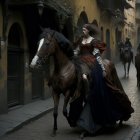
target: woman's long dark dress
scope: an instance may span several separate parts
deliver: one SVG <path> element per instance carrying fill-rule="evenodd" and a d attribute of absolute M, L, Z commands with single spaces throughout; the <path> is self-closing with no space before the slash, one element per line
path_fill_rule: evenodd
<path fill-rule="evenodd" d="M 85 44 L 81 44 L 80 47 L 80 59 L 85 63 L 92 69 L 91 71 L 90 78 L 89 93 L 87 99 L 87 101 L 79 118 L 77 122 L 77 125 L 81 127 L 90 133 L 94 133 L 102 127 L 111 126 L 115 124 L 119 120 L 128 120 L 133 112 L 134 112 L 133 108 L 131 106 L 131 102 L 130 102 L 121 85 L 119 79 L 116 79 L 119 81 L 120 87 L 121 88 L 114 86 L 112 82 L 109 81 L 111 80 L 106 77 L 105 79 L 102 74 L 102 70 L 100 65 L 97 61 L 95 57 L 92 53 L 95 47 L 99 49 L 101 53 L 105 50 L 105 46 L 96 40 L 94 40 L 90 42 L 92 43 Z"/>

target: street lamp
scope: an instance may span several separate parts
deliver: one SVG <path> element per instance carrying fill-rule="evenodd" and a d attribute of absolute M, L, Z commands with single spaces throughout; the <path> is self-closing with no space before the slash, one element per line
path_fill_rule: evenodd
<path fill-rule="evenodd" d="M 37 6 L 38 6 L 38 11 L 40 16 L 42 16 L 44 7 L 44 0 L 40 0 Z"/>

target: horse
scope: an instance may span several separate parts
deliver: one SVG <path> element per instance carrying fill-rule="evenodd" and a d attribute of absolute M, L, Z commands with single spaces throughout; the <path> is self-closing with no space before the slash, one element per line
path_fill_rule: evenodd
<path fill-rule="evenodd" d="M 57 126 L 58 106 L 59 106 L 60 94 L 64 94 L 63 114 L 67 119 L 69 123 L 69 116 L 71 114 L 73 115 L 80 114 L 81 109 L 83 108 L 74 102 L 74 101 L 79 99 L 78 103 L 79 102 L 83 101 L 87 93 L 83 85 L 85 85 L 83 81 L 82 75 L 81 75 L 79 70 L 81 67 L 82 67 L 87 68 L 85 64 L 77 66 L 77 62 L 79 64 L 79 61 L 73 57 L 73 47 L 70 45 L 69 41 L 63 34 L 51 29 L 47 28 L 42 32 L 41 38 L 39 42 L 39 46 L 37 51 L 35 55 L 30 64 L 30 68 L 33 69 L 40 69 L 42 65 L 44 65 L 47 60 L 50 56 L 53 56 L 54 68 L 53 73 L 50 77 L 49 84 L 52 88 L 52 94 L 54 102 L 54 108 L 53 112 L 54 122 L 53 127 L 52 136 L 56 136 Z M 111 82 L 116 84 L 116 87 L 121 87 L 122 90 L 121 84 L 117 75 L 115 67 L 113 63 L 112 64 L 109 60 L 105 60 L 103 61 L 107 72 L 107 76 L 110 77 Z M 73 102 L 73 106 L 74 110 L 76 107 L 76 112 L 77 113 L 73 114 L 73 112 L 69 112 L 70 114 L 67 111 L 67 107 L 68 103 L 72 104 Z M 80 67 L 79 69 L 77 67 Z"/>
<path fill-rule="evenodd" d="M 140 88 L 140 52 L 137 52 L 136 56 L 135 57 L 135 66 L 137 74 L 136 73 L 137 81 L 137 87 Z"/>
<path fill-rule="evenodd" d="M 50 77 L 49 80 L 48 85 L 52 87 L 52 94 L 54 102 L 54 109 L 53 113 L 54 121 L 52 136 L 56 136 L 57 124 L 58 108 L 61 92 L 64 96 L 63 113 L 63 114 L 68 120 L 67 105 L 70 99 L 73 100 L 75 99 L 71 97 L 77 96 L 75 95 L 78 94 L 79 91 L 77 82 L 78 84 L 78 75 L 77 68 L 73 62 L 72 63 L 71 57 L 73 57 L 74 53 L 69 40 L 66 39 L 63 35 L 56 31 L 48 28 L 45 28 L 43 32 L 40 37 L 39 46 L 36 54 L 32 60 L 30 65 L 30 69 L 32 70 L 37 69 L 42 70 L 42 65 L 46 63 L 44 62 L 51 56 L 53 56 L 54 69 L 53 73 Z"/>
<path fill-rule="evenodd" d="M 124 73 L 125 71 L 124 77 L 129 77 L 129 73 L 130 67 L 131 62 L 133 62 L 133 53 L 132 53 L 130 48 L 129 47 L 125 47 L 125 45 L 122 47 L 120 47 L 120 58 L 124 67 Z M 126 68 L 127 63 L 128 65 Z"/>

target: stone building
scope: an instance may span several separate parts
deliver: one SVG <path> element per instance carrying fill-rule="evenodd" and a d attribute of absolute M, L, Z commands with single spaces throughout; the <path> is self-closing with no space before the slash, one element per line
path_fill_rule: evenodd
<path fill-rule="evenodd" d="M 72 32 L 72 27 L 71 14 L 68 6 L 67 9 L 62 0 L 49 0 L 51 1 L 45 0 L 1 0 L 0 3 L 0 113 L 4 113 L 8 112 L 9 108 L 17 106 L 22 105 L 35 101 L 39 99 L 45 99 L 50 96 L 49 89 L 47 85 L 47 80 L 45 80 L 43 72 L 30 72 L 28 67 L 32 59 L 36 52 L 37 48 L 37 43 L 41 32 L 41 28 L 49 27 L 58 31 L 61 31 L 64 35 L 70 39 L 73 37 Z M 52 70 L 48 69 L 48 74 Z"/>
<path fill-rule="evenodd" d="M 140 0 L 136 0 L 136 47 L 139 45 L 140 41 Z"/>
<path fill-rule="evenodd" d="M 97 37 L 106 42 L 107 46 L 106 52 L 104 53 L 104 57 L 111 59 L 115 62 L 119 62 L 119 52 L 118 48 L 117 43 L 126 36 L 125 32 L 127 28 L 127 24 L 131 21 L 131 26 L 134 21 L 130 17 L 127 22 L 125 14 L 127 10 L 133 10 L 136 8 L 133 8 L 135 1 L 131 2 L 131 0 L 128 1 L 124 0 L 1 0 L 0 3 L 0 113 L 6 113 L 12 107 L 22 105 L 41 99 L 45 99 L 52 95 L 47 85 L 46 77 L 52 72 L 53 66 L 51 59 L 48 60 L 49 68 L 44 77 L 44 72 L 30 72 L 28 65 L 30 64 L 31 60 L 35 54 L 37 49 L 37 45 L 42 28 L 48 27 L 56 30 L 63 33 L 68 39 L 72 41 L 81 34 L 81 29 L 84 23 L 92 23 L 98 25 L 101 31 L 101 35 Z M 132 33 L 128 32 L 133 36 L 133 29 Z M 133 18 L 134 11 L 132 15 Z"/>
<path fill-rule="evenodd" d="M 93 22 L 97 24 L 101 31 L 101 35 L 100 37 L 105 43 L 106 41 L 107 47 L 105 54 L 104 52 L 104 57 L 110 59 L 111 59 L 115 62 L 118 62 L 119 60 L 119 52 L 118 45 L 117 45 L 119 41 L 125 38 L 125 37 L 129 35 L 125 33 L 125 29 L 128 28 L 127 22 L 130 22 L 132 26 L 133 25 L 135 24 L 134 18 L 132 18 L 128 15 L 131 14 L 132 17 L 135 17 L 135 1 L 131 2 L 131 0 L 128 1 L 124 0 L 73 0 L 74 18 L 74 24 L 75 30 L 78 30 L 77 34 L 81 33 L 78 31 L 80 31 L 83 24 L 89 22 L 89 23 L 93 23 Z M 127 13 L 129 14 L 125 16 L 125 13 Z M 134 29 L 133 32 L 130 34 L 134 34 Z"/>
<path fill-rule="evenodd" d="M 136 27 L 135 29 L 136 22 L 135 24 L 136 17 L 135 19 L 136 15 L 136 10 L 135 5 L 136 1 L 134 0 L 129 0 L 127 5 L 126 6 L 126 10 L 125 8 L 124 14 L 126 18 L 125 23 L 125 25 L 123 29 L 123 39 L 124 41 L 126 37 L 130 38 L 130 40 L 132 44 L 133 47 L 135 47 L 136 39 Z"/>

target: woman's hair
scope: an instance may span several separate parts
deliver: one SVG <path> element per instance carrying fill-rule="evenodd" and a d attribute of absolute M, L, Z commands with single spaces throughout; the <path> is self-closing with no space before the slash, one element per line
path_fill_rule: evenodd
<path fill-rule="evenodd" d="M 100 31 L 98 27 L 96 25 L 92 24 L 84 24 L 83 28 L 86 28 L 89 32 L 90 35 L 93 36 L 91 35 L 96 35 L 100 33 Z"/>

